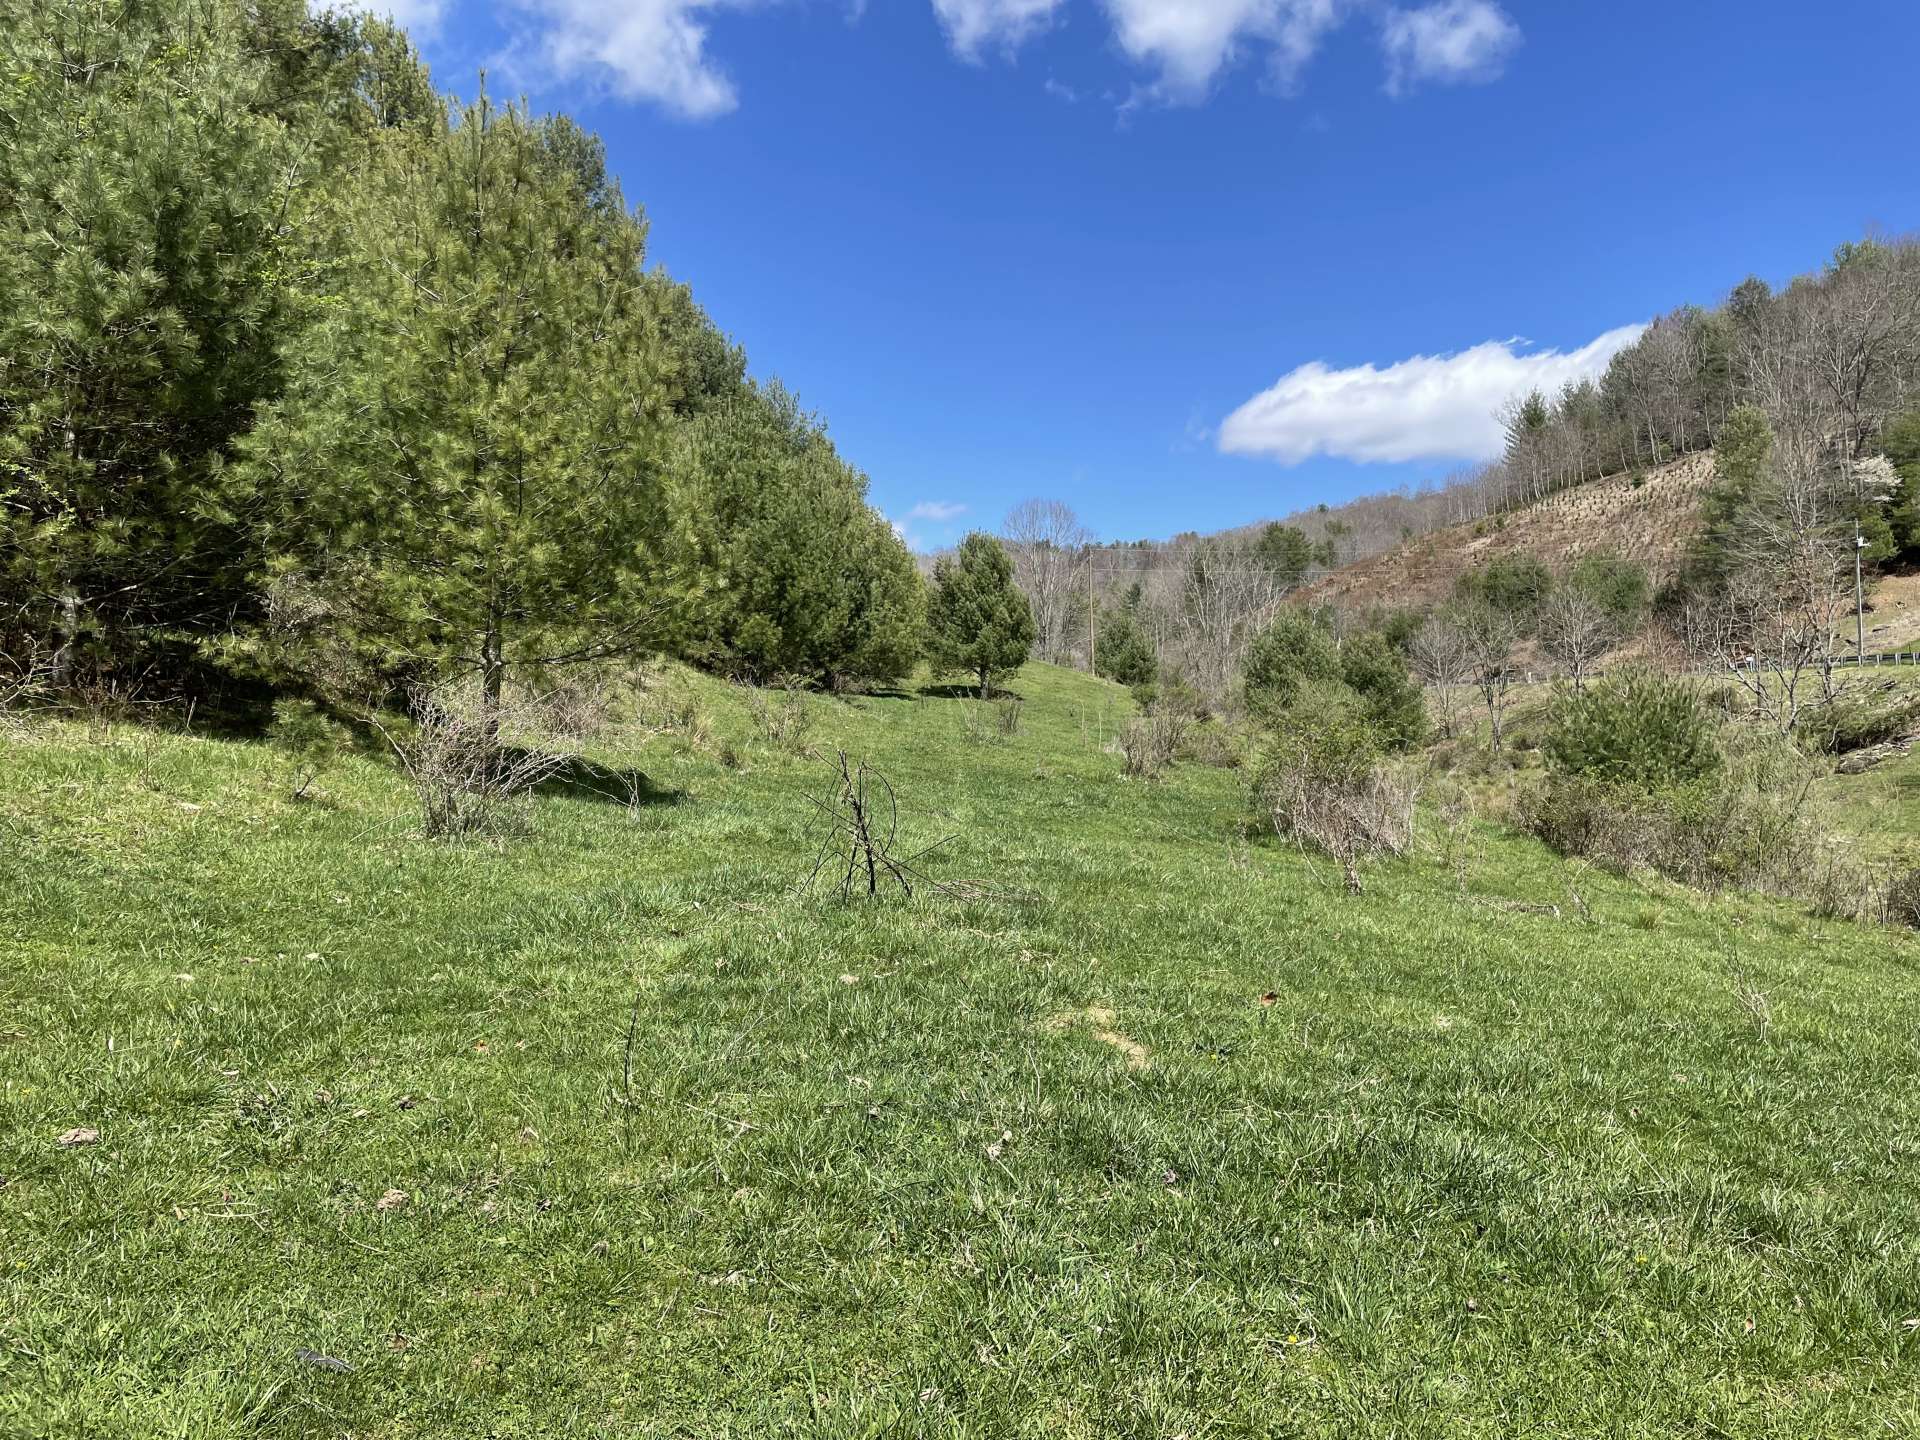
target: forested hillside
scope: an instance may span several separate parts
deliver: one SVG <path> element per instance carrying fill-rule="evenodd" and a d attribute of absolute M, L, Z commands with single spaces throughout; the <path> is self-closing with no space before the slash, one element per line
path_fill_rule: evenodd
<path fill-rule="evenodd" d="M 1494 598 L 1504 610 L 1482 670 L 1501 671 L 1520 653 L 1578 669 L 1620 644 L 1646 638 L 1706 669 L 1750 661 L 1768 677 L 1751 698 L 1793 724 L 1803 685 L 1816 676 L 1819 703 L 1834 700 L 1833 669 L 1901 632 L 1854 633 L 1854 556 L 1860 553 L 1865 587 L 1920 563 L 1920 243 L 1882 238 L 1841 245 L 1826 265 L 1777 291 L 1750 277 L 1716 307 L 1687 306 L 1658 318 L 1594 380 L 1516 397 L 1502 412 L 1506 442 L 1501 458 L 1410 491 L 1370 496 L 1212 535 L 1185 533 L 1163 542 L 1101 543 L 1059 502 L 1032 500 L 1010 514 L 1004 532 L 1036 615 L 1042 657 L 1100 665 L 1099 650 L 1128 657 L 1126 674 L 1189 686 L 1219 703 L 1235 696 L 1250 649 L 1285 604 L 1314 607 L 1337 632 L 1382 624 L 1402 636 L 1451 630 L 1437 648 L 1458 652 L 1466 607 Z M 1570 581 L 1581 564 L 1610 575 L 1600 602 Z"/>

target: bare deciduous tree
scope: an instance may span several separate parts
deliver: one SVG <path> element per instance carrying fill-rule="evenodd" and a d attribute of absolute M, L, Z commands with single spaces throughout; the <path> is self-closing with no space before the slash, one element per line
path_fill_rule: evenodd
<path fill-rule="evenodd" d="M 1016 582 L 1028 598 L 1036 624 L 1035 653 L 1044 660 L 1063 661 L 1069 656 L 1075 636 L 1069 633 L 1076 586 L 1085 585 L 1093 535 L 1063 501 L 1035 498 L 1015 506 L 1003 520 L 1002 533 L 1014 563 Z"/>
<path fill-rule="evenodd" d="M 1491 749 L 1501 750 L 1504 740 L 1504 723 L 1512 672 L 1513 654 L 1520 637 L 1519 625 L 1512 615 L 1491 605 L 1480 604 L 1463 607 L 1458 613 L 1456 621 L 1465 644 L 1472 681 L 1479 690 L 1489 716 Z"/>
<path fill-rule="evenodd" d="M 1540 642 L 1549 656 L 1565 669 L 1576 691 L 1581 691 L 1596 662 L 1619 641 L 1618 626 L 1613 617 L 1591 597 L 1567 585 L 1560 585 L 1543 602 L 1538 621 Z"/>
<path fill-rule="evenodd" d="M 1472 661 L 1467 641 L 1459 626 L 1446 614 L 1437 614 L 1429 617 L 1413 637 L 1410 654 L 1414 671 L 1424 684 L 1436 692 L 1443 733 L 1451 738 L 1457 730 L 1457 691 L 1473 679 Z"/>

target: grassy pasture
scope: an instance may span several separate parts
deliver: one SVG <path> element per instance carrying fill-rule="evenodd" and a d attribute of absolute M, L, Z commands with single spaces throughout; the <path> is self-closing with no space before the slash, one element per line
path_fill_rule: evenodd
<path fill-rule="evenodd" d="M 1016 735 L 940 689 L 810 705 L 810 744 L 868 757 L 898 787 L 909 849 L 953 836 L 924 866 L 1001 893 L 855 902 L 795 890 L 814 860 L 824 764 L 758 739 L 741 693 L 677 671 L 668 677 L 712 730 L 619 731 L 599 760 L 647 772 L 650 802 L 629 807 L 580 790 L 541 797 L 531 836 L 500 847 L 422 841 L 403 782 L 377 757 L 347 761 L 296 804 L 266 746 L 121 728 L 105 739 L 68 727 L 0 743 L 0 1432 L 25 1436 L 1816 1436 L 1920 1434 L 1920 997 L 1912 938 L 1812 919 L 1790 906 L 1603 877 L 1484 827 L 1369 874 L 1367 894 L 1346 897 L 1334 870 L 1260 837 L 1245 840 L 1239 776 L 1185 765 L 1158 782 L 1127 781 L 1105 745 L 1129 704 L 1117 687 L 1032 665 Z"/>

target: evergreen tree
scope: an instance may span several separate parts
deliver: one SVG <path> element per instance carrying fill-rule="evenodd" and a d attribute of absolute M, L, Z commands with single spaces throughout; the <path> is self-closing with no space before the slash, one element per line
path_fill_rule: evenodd
<path fill-rule="evenodd" d="M 1152 639 L 1139 621 L 1136 603 L 1129 603 L 1108 612 L 1099 621 L 1095 644 L 1095 670 L 1097 674 L 1130 687 L 1151 685 L 1157 677 L 1158 663 Z"/>
<path fill-rule="evenodd" d="M 1306 576 L 1316 559 L 1315 547 L 1306 534 L 1295 527 L 1271 522 L 1263 528 L 1255 542 L 1254 553 L 1256 561 L 1271 572 L 1277 584 L 1284 588 L 1296 587 Z"/>
<path fill-rule="evenodd" d="M 977 677 L 981 698 L 988 698 L 994 676 L 1012 673 L 1026 660 L 1037 632 L 1028 601 L 1014 582 L 1012 563 L 1003 546 L 992 535 L 976 532 L 967 535 L 952 557 L 942 557 L 937 564 L 928 610 L 929 656 L 938 671 L 967 673 Z"/>
<path fill-rule="evenodd" d="M 675 462 L 678 527 L 685 569 L 700 593 L 686 648 L 690 657 L 731 673 L 758 678 L 801 676 L 838 683 L 895 679 L 915 664 L 924 603 L 918 573 L 898 536 L 865 504 L 866 478 L 842 461 L 818 426 L 777 383 L 764 389 L 749 384 L 690 423 Z"/>
<path fill-rule="evenodd" d="M 1731 550 L 1740 517 L 1767 483 L 1775 441 L 1766 413 L 1749 404 L 1731 410 L 1722 428 L 1716 453 L 1716 479 L 1702 501 L 1702 528 L 1690 548 L 1679 577 L 1680 590 L 1712 590 L 1723 584 L 1732 565 Z"/>
<path fill-rule="evenodd" d="M 338 294 L 293 356 L 287 392 L 250 441 L 243 482 L 275 497 L 265 554 L 271 581 L 316 595 L 317 638 L 353 648 L 382 675 L 473 676 L 496 703 L 510 674 L 528 682 L 557 666 L 645 650 L 666 638 L 681 607 L 660 573 L 667 523 L 659 460 L 670 395 L 654 291 L 641 272 L 645 227 L 605 175 L 597 150 L 570 127 L 536 123 L 518 109 L 497 110 L 484 98 L 435 132 L 396 131 L 372 151 L 365 179 L 342 206 Z"/>
<path fill-rule="evenodd" d="M 250 606 L 246 517 L 223 502 L 219 474 L 259 405 L 278 391 L 311 208 L 352 131 L 378 128 L 370 103 L 380 97 L 384 116 L 403 115 L 425 81 L 400 37 L 376 22 L 310 16 L 302 0 L 159 0 L 152 4 L 0 0 L 0 310 L 0 643 L 53 651 L 58 669 L 69 672 L 84 647 L 105 663 L 221 626 Z"/>

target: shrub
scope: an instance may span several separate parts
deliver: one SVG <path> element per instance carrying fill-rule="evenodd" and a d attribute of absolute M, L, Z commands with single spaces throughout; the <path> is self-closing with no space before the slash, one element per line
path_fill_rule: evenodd
<path fill-rule="evenodd" d="M 1095 643 L 1095 672 L 1101 676 L 1131 687 L 1151 684 L 1156 676 L 1158 665 L 1151 637 L 1139 622 L 1134 608 L 1127 606 L 1108 613 L 1101 621 Z"/>
<path fill-rule="evenodd" d="M 1487 606 L 1530 623 L 1553 586 L 1553 577 L 1544 562 L 1529 553 L 1499 556 L 1461 577 L 1458 587 L 1462 600 Z"/>
<path fill-rule="evenodd" d="M 1385 632 L 1369 631 L 1351 639 L 1341 651 L 1341 678 L 1361 699 L 1365 719 L 1390 750 L 1409 750 L 1425 739 L 1428 726 L 1424 693 L 1410 674 L 1405 653 Z"/>
<path fill-rule="evenodd" d="M 552 733 L 544 707 L 532 700 L 514 699 L 489 702 L 473 685 L 455 685 L 416 691 L 413 698 L 414 728 L 404 740 L 387 736 L 415 789 L 422 811 L 423 829 L 430 838 L 501 837 L 525 828 L 530 792 L 567 768 L 571 758 L 540 743 Z"/>
<path fill-rule="evenodd" d="M 1193 722 L 1190 716 L 1180 708 L 1157 702 L 1146 714 L 1132 719 L 1121 729 L 1118 740 L 1123 758 L 1124 773 L 1131 777 L 1150 779 L 1157 776 L 1174 762 Z"/>
<path fill-rule="evenodd" d="M 1218 769 L 1236 769 L 1242 764 L 1243 758 L 1236 736 L 1219 720 L 1207 719 L 1195 723 L 1189 730 L 1179 748 L 1179 759 Z"/>
<path fill-rule="evenodd" d="M 1920 929 L 1920 868 L 1906 868 L 1895 871 L 1885 884 L 1883 905 L 1886 920 L 1911 928 Z"/>
<path fill-rule="evenodd" d="M 1904 737 L 1920 725 L 1920 696 L 1906 695 L 1888 700 L 1883 691 L 1880 695 L 1866 694 L 1840 695 L 1826 705 L 1803 711 L 1796 725 L 1796 735 L 1809 749 L 1839 756 Z"/>
<path fill-rule="evenodd" d="M 1306 612 L 1291 608 L 1283 610 L 1250 646 L 1244 668 L 1244 682 L 1249 709 L 1269 720 L 1292 708 L 1304 687 L 1338 680 L 1341 669 L 1340 656 L 1331 633 Z"/>
<path fill-rule="evenodd" d="M 1411 847 L 1418 787 L 1387 761 L 1379 732 L 1347 697 L 1336 691 L 1318 696 L 1314 723 L 1287 723 L 1272 737 L 1260 758 L 1253 781 L 1254 798 L 1279 835 L 1323 852 L 1340 864 L 1347 888 L 1360 891 L 1359 862 L 1369 856 L 1405 854 Z"/>
<path fill-rule="evenodd" d="M 287 756 L 292 765 L 289 780 L 293 800 L 303 799 L 318 776 L 348 748 L 351 738 L 348 728 L 328 715 L 314 701 L 283 697 L 275 703 L 268 732 L 269 741 Z"/>
<path fill-rule="evenodd" d="M 755 727 L 770 744 L 794 754 L 804 753 L 807 747 L 805 738 L 814 717 L 806 697 L 797 685 L 787 681 L 774 690 L 750 687 L 747 693 L 748 705 Z"/>
<path fill-rule="evenodd" d="M 1687 682 L 1639 670 L 1614 675 L 1585 691 L 1561 696 L 1543 745 L 1550 767 L 1560 775 L 1651 792 L 1702 780 L 1721 769 L 1722 759 L 1715 737 L 1715 723 L 1695 688 Z"/>
<path fill-rule="evenodd" d="M 1267 724 L 1283 724 L 1289 712 L 1302 709 L 1302 695 L 1312 692 L 1345 708 L 1348 698 L 1357 698 L 1362 715 L 1389 749 L 1409 749 L 1424 739 L 1427 726 L 1424 695 L 1409 672 L 1406 654 L 1387 631 L 1366 630 L 1338 646 L 1327 627 L 1305 612 L 1290 609 L 1279 616 L 1251 645 L 1244 673 L 1248 708 Z"/>
<path fill-rule="evenodd" d="M 1809 857 L 1820 847 L 1805 818 L 1812 776 L 1790 747 L 1775 743 L 1757 745 L 1733 764 L 1719 766 L 1703 775 L 1657 788 L 1599 776 L 1552 770 L 1543 785 L 1519 797 L 1520 823 L 1561 853 L 1583 856 L 1619 873 L 1646 868 L 1687 884 L 1714 891 L 1728 885 L 1806 893 Z"/>

